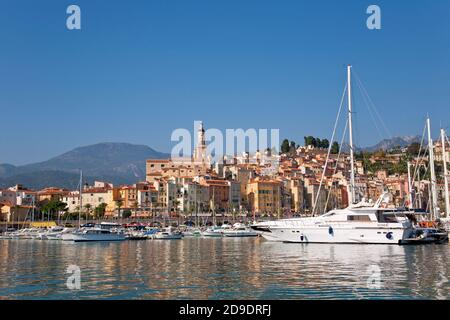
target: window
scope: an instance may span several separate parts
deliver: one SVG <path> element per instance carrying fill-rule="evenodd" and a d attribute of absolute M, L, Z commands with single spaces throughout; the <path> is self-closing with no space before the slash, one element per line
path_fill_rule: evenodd
<path fill-rule="evenodd" d="M 347 218 L 348 221 L 371 221 L 369 216 L 367 215 L 349 215 Z"/>

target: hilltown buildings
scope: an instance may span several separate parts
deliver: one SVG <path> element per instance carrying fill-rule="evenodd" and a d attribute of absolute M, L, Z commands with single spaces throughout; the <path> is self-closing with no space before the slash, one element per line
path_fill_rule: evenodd
<path fill-rule="evenodd" d="M 150 217 L 163 214 L 188 217 L 196 214 L 209 215 L 215 214 L 220 215 L 274 216 L 285 217 L 300 215 L 320 214 L 329 209 L 349 206 L 349 157 L 344 154 L 331 156 L 324 172 L 327 150 L 310 147 L 301 147 L 288 154 L 272 155 L 270 150 L 253 154 L 246 153 L 235 157 L 224 157 L 224 162 L 211 164 L 206 154 L 205 131 L 202 125 L 197 133 L 199 142 L 192 157 L 187 159 L 149 159 L 146 163 L 146 180 L 130 185 L 115 185 L 96 181 L 93 186 L 84 186 L 81 197 L 83 212 L 88 212 L 93 215 L 97 208 L 104 207 L 104 216 L 111 218 L 123 216 L 127 213 L 137 217 Z M 382 152 L 371 154 L 369 159 L 356 161 L 356 188 L 357 200 L 365 198 L 375 200 L 387 189 L 391 192 L 393 203 L 397 206 L 409 206 L 408 175 L 404 172 L 391 172 L 384 167 L 399 166 L 405 157 L 401 150 L 399 154 L 391 154 Z M 28 190 L 20 185 L 0 191 L 0 220 L 25 219 L 31 210 L 48 201 L 63 201 L 67 206 L 64 212 L 77 213 L 80 209 L 80 191 L 72 191 L 55 187 L 36 191 Z M 429 200 L 429 184 L 423 172 L 421 177 L 414 179 L 414 207 L 427 208 Z M 381 164 L 375 172 L 366 172 L 364 161 L 370 164 Z M 444 192 L 442 184 L 438 184 L 438 192 L 441 200 Z"/>

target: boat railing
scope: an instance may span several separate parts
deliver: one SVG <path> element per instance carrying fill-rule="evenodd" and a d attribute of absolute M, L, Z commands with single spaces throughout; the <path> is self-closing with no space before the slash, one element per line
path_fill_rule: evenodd
<path fill-rule="evenodd" d="M 285 221 L 285 225 L 288 227 L 296 227 L 309 226 L 307 227 L 316 226 L 327 226 L 331 225 L 336 226 L 349 226 L 349 224 L 355 224 L 353 225 L 360 224 L 375 223 L 380 224 L 380 222 L 374 221 L 319 221 L 312 223 L 310 222 L 306 223 L 303 221 Z M 389 223 L 390 224 L 402 224 L 402 222 L 398 221 Z"/>

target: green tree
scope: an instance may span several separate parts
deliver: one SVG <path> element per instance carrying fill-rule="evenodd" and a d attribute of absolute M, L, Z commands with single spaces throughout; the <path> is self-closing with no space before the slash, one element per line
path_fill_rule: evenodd
<path fill-rule="evenodd" d="M 120 219 L 121 215 L 121 208 L 123 205 L 123 201 L 119 199 L 120 200 L 116 200 L 115 203 L 118 210 L 118 216 Z"/>
<path fill-rule="evenodd" d="M 320 138 L 315 138 L 316 144 L 315 142 L 315 147 L 322 148 L 322 142 Z"/>
<path fill-rule="evenodd" d="M 420 148 L 420 144 L 416 142 L 414 142 L 410 144 L 407 149 L 407 153 L 413 156 L 417 156 L 419 154 Z"/>
<path fill-rule="evenodd" d="M 288 141 L 288 139 L 284 139 L 281 145 L 281 152 L 284 153 L 288 153 L 290 149 L 289 139 Z"/>
<path fill-rule="evenodd" d="M 291 141 L 290 143 L 289 152 L 295 152 L 296 148 L 296 143 L 295 141 Z"/>
<path fill-rule="evenodd" d="M 329 141 L 328 139 L 324 139 L 322 140 L 321 141 L 321 146 L 319 147 L 326 149 L 330 148 L 329 147 Z"/>
<path fill-rule="evenodd" d="M 129 209 L 125 209 L 122 214 L 122 217 L 126 219 L 130 217 L 131 217 L 132 213 L 133 212 Z"/>
<path fill-rule="evenodd" d="M 50 219 L 54 219 L 56 214 L 57 217 L 58 216 L 60 215 L 58 214 L 64 211 L 67 211 L 67 203 L 63 202 L 58 199 L 51 199 L 40 204 L 40 210 L 42 213 L 46 213 L 49 217 Z"/>
<path fill-rule="evenodd" d="M 102 218 L 104 217 L 107 205 L 106 203 L 100 203 L 94 210 L 94 215 L 96 219 Z"/>
<path fill-rule="evenodd" d="M 305 146 L 312 146 L 316 147 L 317 143 L 315 138 L 312 136 L 305 136 L 304 138 L 305 142 Z"/>
<path fill-rule="evenodd" d="M 334 154 L 338 154 L 340 150 L 340 147 L 338 142 L 334 141 L 332 144 L 331 149 L 331 153 Z"/>
<path fill-rule="evenodd" d="M 88 203 L 89 204 L 85 204 L 84 207 L 86 209 L 85 214 L 86 217 L 89 218 L 91 214 L 92 205 Z"/>

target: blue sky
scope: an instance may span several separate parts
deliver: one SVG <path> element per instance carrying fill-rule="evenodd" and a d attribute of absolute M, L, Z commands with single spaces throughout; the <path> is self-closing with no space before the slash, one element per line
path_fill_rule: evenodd
<path fill-rule="evenodd" d="M 376 1 L 348 0 L 342 1 L 188 0 L 141 1 L 59 0 L 0 0 L 0 104 L 1 112 L 0 163 L 24 164 L 47 159 L 78 146 L 108 141 L 145 144 L 162 151 L 169 151 L 174 144 L 170 140 L 171 131 L 177 128 L 193 128 L 193 120 L 203 120 L 207 128 L 280 128 L 280 135 L 302 143 L 304 135 L 330 137 L 341 94 L 345 83 L 345 65 L 351 63 L 367 89 L 389 131 L 378 132 L 355 87 L 355 133 L 358 145 L 371 145 L 389 136 L 421 134 L 426 113 L 431 115 L 435 137 L 440 126 L 450 126 L 450 2 L 445 0 L 423 1 Z M 71 4 L 80 5 L 82 12 L 82 31 L 66 30 L 66 7 Z M 380 5 L 382 12 L 382 29 L 374 31 L 366 29 L 366 8 L 371 4 Z"/>

